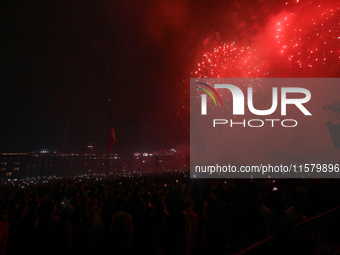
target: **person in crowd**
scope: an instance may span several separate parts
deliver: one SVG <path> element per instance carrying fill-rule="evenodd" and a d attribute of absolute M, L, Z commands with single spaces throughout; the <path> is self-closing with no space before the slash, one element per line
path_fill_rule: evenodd
<path fill-rule="evenodd" d="M 0 255 L 5 255 L 6 253 L 8 238 L 8 227 L 9 229 L 8 221 L 9 211 L 7 207 L 4 207 L 0 209 Z"/>
<path fill-rule="evenodd" d="M 285 200 L 284 194 L 278 190 L 274 188 L 269 194 L 266 194 L 265 202 L 262 202 L 260 206 L 260 211 L 264 218 L 265 222 L 266 233 L 267 237 L 277 234 L 281 233 L 283 231 L 293 227 L 295 220 L 297 216 L 297 211 L 294 206 L 289 203 Z"/>
<path fill-rule="evenodd" d="M 111 224 L 111 244 L 112 254 L 123 255 L 127 255 L 131 247 L 133 235 L 134 234 L 133 229 L 133 223 L 132 218 L 130 213 L 128 213 L 126 201 L 122 197 L 118 202 L 118 207 L 119 209 L 113 216 Z"/>

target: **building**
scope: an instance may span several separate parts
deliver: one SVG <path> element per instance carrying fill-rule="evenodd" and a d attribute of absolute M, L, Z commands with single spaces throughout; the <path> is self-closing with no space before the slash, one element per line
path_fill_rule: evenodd
<path fill-rule="evenodd" d="M 140 153 L 138 152 L 134 153 L 132 169 L 137 172 L 147 172 L 151 171 L 156 172 L 160 172 L 176 170 L 181 170 L 189 168 L 189 156 L 182 153 L 178 153 L 174 148 L 169 150 L 161 150 L 153 152 L 146 152 Z"/>
<path fill-rule="evenodd" d="M 58 176 L 71 176 L 85 174 L 90 174 L 134 172 L 162 172 L 167 171 L 189 169 L 189 156 L 178 152 L 174 149 L 151 152 L 145 152 L 141 153 L 137 152 L 132 155 L 125 157 L 117 153 L 110 153 L 108 157 L 106 153 L 101 153 L 95 152 L 91 149 L 85 152 L 69 153 L 65 153 L 43 149 L 42 150 L 24 153 L 0 153 L 0 178 L 18 179 L 27 177 Z"/>
<path fill-rule="evenodd" d="M 26 153 L 0 153 L 0 178 L 23 178 L 27 177 L 50 176 L 56 175 L 59 176 L 66 176 L 90 173 L 110 173 L 123 171 L 125 169 L 119 154 L 109 154 L 108 159 L 105 153 L 84 152 L 78 153 L 64 153 L 42 149 L 43 150 Z"/>

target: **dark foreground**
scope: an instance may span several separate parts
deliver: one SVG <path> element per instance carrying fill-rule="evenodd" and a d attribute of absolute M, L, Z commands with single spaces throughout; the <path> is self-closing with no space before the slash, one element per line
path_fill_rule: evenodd
<path fill-rule="evenodd" d="M 0 190 L 1 217 L 0 222 L 0 254 L 198 254 L 231 254 L 249 245 L 269 236 L 274 235 L 293 225 L 339 205 L 339 180 L 222 180 L 206 180 L 190 179 L 187 172 L 128 174 L 113 177 L 97 176 L 82 176 L 65 178 L 35 179 L 16 181 L 3 181 Z"/>

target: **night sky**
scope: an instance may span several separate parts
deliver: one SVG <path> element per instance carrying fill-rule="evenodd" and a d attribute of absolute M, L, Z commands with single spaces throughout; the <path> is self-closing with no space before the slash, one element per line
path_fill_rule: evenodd
<path fill-rule="evenodd" d="M 0 152 L 26 152 L 44 148 L 61 151 L 84 151 L 89 143 L 93 144 L 98 151 L 106 151 L 108 120 L 108 99 L 112 98 L 110 106 L 112 111 L 117 140 L 114 151 L 119 152 L 147 151 L 165 148 L 182 148 L 189 144 L 189 116 L 183 105 L 189 105 L 186 100 L 190 77 L 194 77 L 192 73 L 205 52 L 221 42 L 235 42 L 241 45 L 252 45 L 262 49 L 267 35 L 271 33 L 269 28 L 271 21 L 288 10 L 285 5 L 286 1 L 229 1 L 175 0 L 167 2 L 159 0 L 149 1 L 126 0 L 112 1 L 88 1 L 84 0 L 62 1 L 35 1 L 1 1 L 0 6 L 0 47 L 1 67 L 0 80 L 1 84 L 0 103 Z M 268 77 L 338 77 L 339 62 L 337 58 L 331 63 L 327 63 L 325 68 L 298 73 L 286 69 L 295 67 L 285 67 L 286 74 L 269 67 Z M 266 66 L 278 66 L 275 55 L 266 52 Z M 314 8 L 309 4 L 305 6 L 294 6 L 294 1 L 288 1 L 290 10 Z M 325 2 L 338 7 L 336 1 Z M 338 43 L 334 47 L 339 50 Z"/>

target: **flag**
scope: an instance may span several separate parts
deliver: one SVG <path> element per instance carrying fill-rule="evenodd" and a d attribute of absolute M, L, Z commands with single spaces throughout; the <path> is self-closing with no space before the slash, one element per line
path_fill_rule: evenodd
<path fill-rule="evenodd" d="M 109 129 L 109 134 L 108 147 L 108 151 L 111 151 L 116 142 L 116 138 L 115 131 L 113 125 L 113 119 L 110 107 L 109 110 L 109 122 L 110 120 Z"/>
<path fill-rule="evenodd" d="M 116 142 L 116 140 L 115 131 L 113 127 L 111 125 L 109 133 L 109 137 L 108 150 L 111 151 L 113 147 Z"/>

